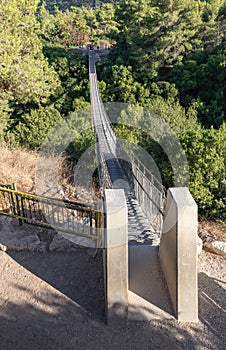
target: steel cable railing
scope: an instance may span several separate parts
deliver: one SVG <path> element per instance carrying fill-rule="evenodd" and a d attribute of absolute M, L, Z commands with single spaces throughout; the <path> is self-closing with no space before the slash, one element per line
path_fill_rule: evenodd
<path fill-rule="evenodd" d="M 132 171 L 134 183 L 134 189 L 135 195 L 142 209 L 146 216 L 152 224 L 156 232 L 162 232 L 163 218 L 166 200 L 166 195 L 165 188 L 136 157 L 132 162 Z"/>
<path fill-rule="evenodd" d="M 101 99 L 97 81 L 95 65 L 94 59 L 93 52 L 89 52 L 89 68 L 90 86 L 90 90 L 92 109 L 92 121 L 93 129 L 96 135 L 96 151 L 98 166 L 99 177 L 103 188 L 111 188 L 113 187 L 111 179 L 106 160 L 116 158 L 116 146 L 117 144 L 116 137 L 110 125 L 110 123 Z"/>
<path fill-rule="evenodd" d="M 162 222 L 166 196 L 164 187 L 160 182 L 145 166 L 136 156 L 128 154 L 124 149 L 122 151 L 120 144 L 117 140 L 112 126 L 101 99 L 97 80 L 93 50 L 89 54 L 90 90 L 92 109 L 92 119 L 93 129 L 96 135 L 96 152 L 98 167 L 99 177 L 103 188 L 114 188 L 108 167 L 108 159 L 114 159 L 117 163 L 119 168 L 125 175 L 125 177 L 130 177 L 129 182 L 131 188 L 140 204 L 143 211 L 152 224 L 158 231 L 161 231 Z M 130 162 L 129 171 L 126 163 Z M 123 159 L 127 159 L 129 161 L 123 161 Z"/>

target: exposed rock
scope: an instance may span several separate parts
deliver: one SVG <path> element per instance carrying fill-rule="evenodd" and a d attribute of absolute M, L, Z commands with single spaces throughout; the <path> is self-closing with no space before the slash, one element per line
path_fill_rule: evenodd
<path fill-rule="evenodd" d="M 53 239 L 49 246 L 49 251 L 53 252 L 54 251 L 76 251 L 77 248 L 75 244 L 72 242 L 63 237 L 61 234 L 56 234 Z"/>
<path fill-rule="evenodd" d="M 221 255 L 225 257 L 226 257 L 226 242 L 220 241 L 215 241 L 213 242 L 206 242 L 204 245 L 205 250 L 209 251 L 216 254 Z"/>
<path fill-rule="evenodd" d="M 5 251 L 11 250 L 12 251 L 37 251 L 41 252 L 52 251 L 76 251 L 81 248 L 83 249 L 88 247 L 95 248 L 95 240 L 75 235 L 76 234 L 69 234 L 61 232 L 57 234 L 55 231 L 40 228 L 29 225 L 25 225 L 19 226 L 17 221 L 11 218 L 7 217 L 1 216 L 0 239 L 0 250 Z"/>
<path fill-rule="evenodd" d="M 1 250 L 8 251 L 8 250 L 13 251 L 35 251 L 44 252 L 45 250 L 45 245 L 42 243 L 40 241 L 37 235 L 31 235 L 33 236 L 28 236 L 17 238 L 17 237 L 4 243 L 5 244 L 0 244 L 0 246 Z"/>
<path fill-rule="evenodd" d="M 42 241 L 41 243 L 38 235 L 33 232 L 33 229 L 27 230 L 29 229 L 24 229 L 24 226 L 20 227 L 19 225 L 15 227 L 11 218 L 5 217 L 0 217 L 3 224 L 0 233 L 0 249 L 4 251 L 9 251 L 7 250 L 16 251 L 37 251 L 41 252 L 45 251 L 45 245 Z"/>
<path fill-rule="evenodd" d="M 203 247 L 203 242 L 201 238 L 199 237 L 197 237 L 197 254 L 200 255 L 202 251 Z"/>
<path fill-rule="evenodd" d="M 3 244 L 0 244 L 0 250 L 5 251 L 7 251 L 7 246 Z"/>
<path fill-rule="evenodd" d="M 94 248 L 96 247 L 96 243 L 95 239 L 92 239 L 81 236 L 79 236 L 75 234 L 66 233 L 62 232 L 58 232 L 58 236 L 59 235 L 65 239 L 67 241 L 74 247 L 85 247 Z"/>

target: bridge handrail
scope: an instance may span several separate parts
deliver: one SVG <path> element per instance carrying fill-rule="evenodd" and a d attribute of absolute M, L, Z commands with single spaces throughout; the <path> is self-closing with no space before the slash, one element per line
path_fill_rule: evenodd
<path fill-rule="evenodd" d="M 144 165 L 142 161 L 140 161 L 137 157 L 133 157 L 133 161 L 135 165 L 139 167 L 141 171 L 141 168 L 143 168 L 143 172 L 145 176 L 146 174 L 150 175 L 151 179 L 148 178 L 148 179 L 153 185 L 156 189 L 158 191 L 164 195 L 166 195 L 166 191 L 167 191 L 163 184 L 156 178 L 148 168 Z"/>
<path fill-rule="evenodd" d="M 43 195 L 36 195 L 31 193 L 14 190 L 15 189 L 10 188 L 10 185 L 7 185 L 7 188 L 5 185 L 1 186 L 0 187 L 0 192 L 3 192 L 14 193 L 23 197 L 28 197 L 35 200 L 44 201 L 47 203 L 52 203 L 52 204 L 61 206 L 63 202 L 64 203 L 65 203 L 69 206 L 71 206 L 71 209 L 77 208 L 86 211 L 86 210 L 89 211 L 91 210 L 95 212 L 96 211 L 98 211 L 94 209 L 93 210 L 91 206 L 80 202 L 71 201 L 71 200 L 57 198 L 45 196 Z"/>
<path fill-rule="evenodd" d="M 96 135 L 96 151 L 98 163 L 98 170 L 102 184 L 103 188 L 112 188 L 113 186 L 104 155 L 101 145 L 98 141 L 99 135 L 100 133 L 104 133 L 106 142 L 107 142 L 110 153 L 115 153 L 116 143 L 116 138 L 112 130 L 101 99 L 97 81 L 95 64 L 94 62 L 94 57 L 91 63 L 91 56 L 93 56 L 93 53 L 89 53 L 89 67 L 90 87 L 90 91 L 92 107 L 92 111 L 93 117 L 92 119 L 93 129 Z M 98 109 L 99 120 L 97 120 L 96 112 L 95 108 L 99 108 Z"/>
<path fill-rule="evenodd" d="M 110 148 L 112 149 L 111 144 L 112 146 L 112 142 L 111 142 L 112 140 L 115 147 L 117 143 L 116 136 L 111 125 L 111 123 L 105 109 L 104 105 L 100 96 L 100 92 L 98 86 L 97 77 L 96 79 L 96 74 L 95 72 L 94 81 L 94 87 L 96 91 L 96 95 L 100 109 L 101 119 L 101 125 L 104 127 L 105 133 L 107 132 L 111 139 L 107 138 Z M 95 119 L 94 121 L 94 128 L 95 126 Z"/>
<path fill-rule="evenodd" d="M 97 142 L 96 150 L 98 161 L 102 164 L 98 168 L 103 186 L 106 188 L 112 188 L 112 184 L 106 161 L 105 156 L 109 154 L 118 161 L 120 167 L 126 175 L 126 173 L 133 175 L 133 180 L 129 181 L 132 192 L 134 187 L 135 194 L 141 206 L 149 218 L 152 214 L 160 224 L 156 226 L 161 227 L 165 200 L 165 188 L 161 183 L 141 161 L 135 156 L 130 154 L 124 150 L 117 139 L 101 98 L 97 80 L 96 71 L 93 53 L 89 55 L 90 73 L 90 84 L 93 119 L 93 128 L 97 138 Z M 125 170 L 125 165 L 123 162 L 123 158 L 132 164 L 132 169 Z M 98 142 L 98 138 L 102 142 Z"/>
<path fill-rule="evenodd" d="M 96 136 L 97 140 L 96 145 L 96 153 L 98 166 L 98 170 L 99 178 L 101 182 L 102 191 L 103 193 L 104 188 L 108 188 L 112 190 L 113 186 L 108 170 L 106 162 L 104 158 L 104 156 L 100 149 L 100 147 L 98 147 L 98 136 Z"/>

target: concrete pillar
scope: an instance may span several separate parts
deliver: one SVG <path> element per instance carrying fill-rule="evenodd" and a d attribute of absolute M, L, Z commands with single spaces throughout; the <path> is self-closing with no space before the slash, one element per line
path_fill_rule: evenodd
<path fill-rule="evenodd" d="M 197 227 L 198 223 L 197 214 L 197 206 L 188 189 L 189 188 L 171 188 L 168 190 L 166 207 L 163 225 L 163 231 L 161 239 L 159 253 L 163 271 L 166 279 L 171 299 L 176 317 L 179 321 L 190 322 L 198 322 L 198 297 L 197 274 Z"/>
<path fill-rule="evenodd" d="M 106 227 L 105 232 L 105 248 L 103 249 L 104 259 L 105 287 L 106 316 L 108 325 L 119 325 L 119 323 L 127 323 L 128 307 L 128 244 L 127 221 L 127 209 L 124 191 L 120 189 L 108 189 L 104 191 L 104 201 L 105 223 Z"/>

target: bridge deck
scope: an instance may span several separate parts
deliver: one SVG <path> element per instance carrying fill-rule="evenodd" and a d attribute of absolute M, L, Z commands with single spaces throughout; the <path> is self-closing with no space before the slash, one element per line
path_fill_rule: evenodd
<path fill-rule="evenodd" d="M 102 158 L 97 160 L 99 164 L 104 160 L 106 164 L 110 178 L 111 186 L 113 188 L 124 188 L 127 201 L 128 213 L 128 236 L 130 244 L 144 244 L 159 245 L 159 233 L 155 231 L 142 211 L 140 206 L 135 197 L 133 191 L 130 186 L 127 175 L 122 168 L 117 157 L 117 144 L 116 137 L 112 129 L 102 101 L 99 92 L 95 67 L 94 53 L 90 50 L 89 55 L 89 64 L 90 90 L 92 109 L 93 126 L 97 139 L 97 146 Z"/>

